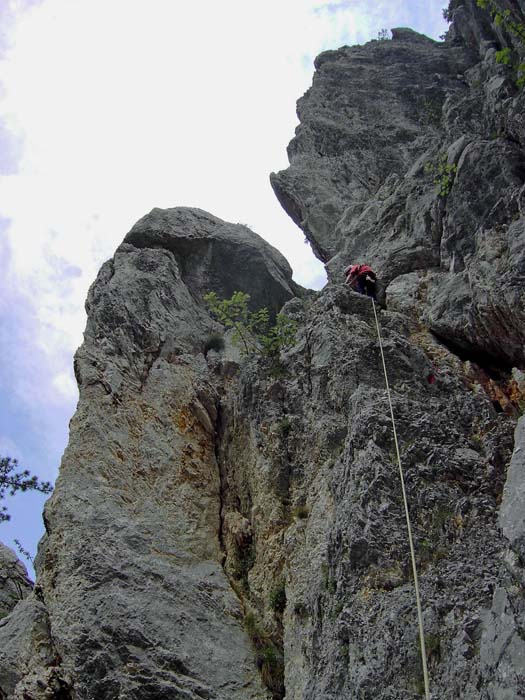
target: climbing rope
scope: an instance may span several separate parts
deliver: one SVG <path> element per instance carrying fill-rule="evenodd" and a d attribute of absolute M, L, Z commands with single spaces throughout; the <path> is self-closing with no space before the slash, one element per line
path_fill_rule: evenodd
<path fill-rule="evenodd" d="M 418 578 L 413 538 L 404 478 L 396 429 L 393 408 L 384 356 L 381 332 L 374 299 L 372 297 L 372 302 L 384 373 L 386 387 L 392 422 L 394 440 L 396 451 L 402 492 L 407 526 L 414 582 L 415 593 L 418 617 L 420 646 L 425 692 L 425 700 L 430 700 L 429 679 L 428 674 L 425 645 L 422 610 L 420 598 Z"/>

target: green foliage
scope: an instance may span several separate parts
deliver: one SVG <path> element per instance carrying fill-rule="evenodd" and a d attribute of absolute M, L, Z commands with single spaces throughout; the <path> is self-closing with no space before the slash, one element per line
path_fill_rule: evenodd
<path fill-rule="evenodd" d="M 510 9 L 501 9 L 498 5 L 495 0 L 475 0 L 478 7 L 489 12 L 492 20 L 496 26 L 508 32 L 518 39 L 521 44 L 525 46 L 525 24 L 521 21 L 516 21 Z M 496 53 L 496 61 L 501 64 L 506 65 L 513 69 L 516 73 L 516 86 L 520 89 L 525 88 L 525 64 L 523 61 L 517 62 L 513 60 L 513 52 L 509 47 L 505 47 Z"/>
<path fill-rule="evenodd" d="M 437 535 L 446 529 L 447 525 L 452 518 L 454 514 L 452 510 L 447 506 L 441 506 L 434 509 L 432 520 L 432 525 L 434 530 Z"/>
<path fill-rule="evenodd" d="M 452 20 L 452 15 L 450 9 L 447 7 L 442 9 L 442 13 L 443 17 L 447 23 L 450 23 Z"/>
<path fill-rule="evenodd" d="M 506 30 L 525 43 L 525 25 L 520 21 L 515 20 L 510 9 L 502 10 L 498 5 L 495 0 L 476 0 L 476 4 L 482 9 L 489 11 L 491 18 L 496 26 Z"/>
<path fill-rule="evenodd" d="M 428 123 L 438 126 L 441 122 L 442 112 L 442 104 L 437 98 L 427 97 L 420 100 L 420 108 L 422 115 Z"/>
<path fill-rule="evenodd" d="M 36 491 L 46 494 L 50 493 L 53 488 L 50 482 L 43 482 L 39 481 L 37 476 L 32 476 L 28 470 L 16 471 L 18 464 L 17 460 L 10 457 L 0 457 L 0 500 L 2 500 L 8 495 L 15 495 L 17 492 Z M 10 516 L 7 511 L 7 508 L 4 506 L 0 508 L 0 522 L 10 520 Z"/>
<path fill-rule="evenodd" d="M 209 292 L 203 297 L 213 315 L 227 328 L 233 329 L 232 339 L 235 344 L 239 346 L 245 355 L 258 354 L 269 357 L 277 357 L 280 349 L 292 345 L 295 340 L 297 326 L 296 322 L 281 313 L 277 314 L 275 326 L 270 326 L 270 317 L 268 309 L 264 307 L 254 312 L 250 311 L 248 307 L 250 295 L 236 290 L 230 299 L 219 299 L 215 292 Z"/>
<path fill-rule="evenodd" d="M 257 642 L 262 635 L 260 632 L 255 615 L 252 611 L 246 614 L 244 621 L 244 625 L 247 633 L 250 638 L 253 642 Z"/>
<path fill-rule="evenodd" d="M 297 329 L 297 323 L 282 313 L 279 313 L 276 318 L 276 324 L 268 331 L 267 335 L 262 334 L 257 337 L 263 349 L 263 354 L 276 356 L 281 348 L 288 347 L 294 343 Z"/>
<path fill-rule="evenodd" d="M 446 157 L 438 163 L 437 170 L 437 176 L 434 180 L 434 184 L 439 185 L 439 197 L 446 197 L 450 193 L 455 177 L 457 170 L 457 166 L 454 164 L 447 164 Z"/>
<path fill-rule="evenodd" d="M 272 610 L 276 613 L 282 614 L 286 607 L 286 597 L 285 582 L 281 580 L 278 585 L 270 592 L 269 601 L 270 606 Z"/>
<path fill-rule="evenodd" d="M 288 417 L 284 416 L 277 424 L 277 427 L 280 433 L 285 437 L 289 434 L 292 428 L 292 423 Z"/>
<path fill-rule="evenodd" d="M 322 588 L 332 595 L 336 593 L 337 587 L 336 581 L 330 577 L 328 567 L 325 563 L 321 566 L 322 580 Z"/>
<path fill-rule="evenodd" d="M 415 679 L 414 684 L 414 688 L 415 692 L 418 696 L 423 697 L 425 694 L 425 687 L 424 678 L 421 671 L 420 675 Z"/>
<path fill-rule="evenodd" d="M 245 589 L 248 589 L 248 576 L 249 572 L 253 567 L 255 563 L 256 553 L 254 545 L 250 543 L 248 544 L 238 551 L 236 563 L 232 573 L 234 578 L 239 581 Z"/>
<path fill-rule="evenodd" d="M 342 612 L 344 609 L 344 603 L 341 601 L 337 603 L 334 608 L 334 617 L 338 617 Z"/>
<path fill-rule="evenodd" d="M 425 636 L 425 645 L 427 656 L 428 658 L 433 657 L 439 657 L 440 653 L 440 639 L 439 635 L 435 634 L 429 634 Z"/>
<path fill-rule="evenodd" d="M 262 628 L 257 621 L 254 613 L 250 612 L 245 616 L 244 623 L 245 628 L 255 650 L 256 660 L 257 666 L 261 674 L 261 678 L 265 686 L 282 698 L 284 691 L 284 667 L 282 654 L 277 646 L 271 638 Z"/>
<path fill-rule="evenodd" d="M 509 47 L 506 47 L 496 52 L 495 57 L 497 63 L 505 65 L 511 65 L 511 51 Z"/>
<path fill-rule="evenodd" d="M 327 584 L 326 589 L 331 595 L 335 595 L 337 588 L 336 582 L 334 579 L 330 579 Z"/>
<path fill-rule="evenodd" d="M 523 89 L 525 86 L 525 62 L 522 62 L 518 64 L 516 68 L 517 74 L 516 84 L 519 89 Z"/>
<path fill-rule="evenodd" d="M 454 164 L 448 164 L 447 153 L 441 153 L 435 161 L 430 161 L 425 164 L 424 169 L 425 173 L 434 176 L 433 183 L 439 187 L 438 195 L 443 198 L 449 195 L 453 185 L 457 170 L 457 166 Z"/>
<path fill-rule="evenodd" d="M 389 33 L 389 29 L 383 28 L 378 32 L 377 39 L 380 41 L 386 41 L 390 39 Z"/>

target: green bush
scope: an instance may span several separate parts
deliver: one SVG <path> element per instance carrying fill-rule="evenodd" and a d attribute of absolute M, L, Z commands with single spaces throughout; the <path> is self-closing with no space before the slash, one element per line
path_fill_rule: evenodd
<path fill-rule="evenodd" d="M 261 678 L 265 686 L 280 697 L 284 696 L 284 667 L 282 655 L 276 644 L 260 626 L 257 621 L 255 614 L 251 612 L 245 616 L 244 623 L 245 628 L 255 650 L 256 664 L 261 674 Z"/>
<path fill-rule="evenodd" d="M 292 423 L 288 416 L 284 416 L 277 424 L 277 428 L 281 435 L 286 436 L 289 434 L 292 428 Z"/>
<path fill-rule="evenodd" d="M 242 583 L 243 587 L 247 590 L 248 586 L 248 576 L 249 572 L 254 566 L 256 555 L 255 548 L 252 543 L 241 548 L 237 553 L 237 559 L 232 573 L 234 578 Z"/>
<path fill-rule="evenodd" d="M 438 194 L 441 197 L 445 197 L 449 195 L 454 182 L 457 170 L 457 166 L 454 164 L 448 164 L 447 153 L 441 153 L 434 161 L 430 161 L 425 164 L 424 169 L 425 173 L 434 176 L 433 183 L 439 187 Z"/>
<path fill-rule="evenodd" d="M 518 21 L 509 8 L 502 10 L 494 0 L 476 0 L 477 6 L 488 11 L 492 20 L 497 27 L 500 27 L 517 38 L 522 47 L 525 45 L 525 25 L 519 18 Z M 501 64 L 509 66 L 515 71 L 516 79 L 516 86 L 520 89 L 525 88 L 525 62 L 522 60 L 512 60 L 515 53 L 509 47 L 505 47 L 496 52 L 496 61 Z"/>
<path fill-rule="evenodd" d="M 208 292 L 203 298 L 215 318 L 227 328 L 233 329 L 232 339 L 245 355 L 259 354 L 265 356 L 274 358 L 278 356 L 280 349 L 292 345 L 295 340 L 297 323 L 282 313 L 277 314 L 275 324 L 270 326 L 270 315 L 268 309 L 264 307 L 254 312 L 248 309 L 250 295 L 236 290 L 230 299 L 219 299 L 215 292 Z"/>
<path fill-rule="evenodd" d="M 270 593 L 269 599 L 269 603 L 272 610 L 276 613 L 282 614 L 286 607 L 286 597 L 285 582 L 281 581 Z"/>

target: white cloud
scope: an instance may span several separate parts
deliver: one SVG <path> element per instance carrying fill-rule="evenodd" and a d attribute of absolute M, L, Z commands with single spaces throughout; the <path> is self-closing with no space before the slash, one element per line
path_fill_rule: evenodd
<path fill-rule="evenodd" d="M 71 373 L 64 371 L 55 375 L 52 380 L 52 383 L 59 393 L 61 397 L 68 399 L 72 401 L 78 399 L 78 392 L 77 385 Z"/>

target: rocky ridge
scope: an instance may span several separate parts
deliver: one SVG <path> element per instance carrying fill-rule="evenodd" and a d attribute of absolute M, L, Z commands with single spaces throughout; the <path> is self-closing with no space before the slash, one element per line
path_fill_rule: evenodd
<path fill-rule="evenodd" d="M 523 286 L 524 99 L 509 68 L 495 63 L 496 49 L 519 45 L 472 0 L 452 0 L 448 11 L 453 20 L 447 41 L 440 44 L 406 29 L 393 30 L 393 39 L 320 54 L 311 90 L 297 103 L 301 123 L 289 148 L 290 169 L 271 177 L 277 196 L 327 266 L 330 281 L 321 293 L 300 289 L 283 257 L 249 229 L 195 209 L 154 210 L 134 226 L 89 291 L 85 339 L 74 360 L 80 398 L 56 488 L 45 509 L 46 535 L 39 549 L 37 587 L 0 622 L 0 698 L 64 700 L 173 698 L 227 700 L 338 700 L 345 698 L 404 700 L 421 697 L 423 691 L 407 540 L 373 310 L 370 301 L 341 285 L 341 271 L 348 260 L 370 260 L 383 279 L 380 320 L 416 540 L 432 697 L 447 700 L 508 700 L 525 696 L 523 462 L 524 417 Z M 257 354 L 242 358 L 226 332 L 222 350 L 209 339 L 222 330 L 201 300 L 207 290 L 226 297 L 237 289 L 250 293 L 252 308 L 281 309 L 298 323 L 295 343 L 272 360 Z M 444 162 L 453 181 L 443 197 L 434 181 Z M 501 7 L 523 14 L 523 2 L 499 0 Z"/>

